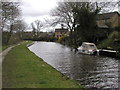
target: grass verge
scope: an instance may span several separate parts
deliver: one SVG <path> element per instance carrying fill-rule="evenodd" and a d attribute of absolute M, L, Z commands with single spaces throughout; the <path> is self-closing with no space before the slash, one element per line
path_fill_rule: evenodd
<path fill-rule="evenodd" d="M 9 47 L 11 46 L 9 45 L 5 45 L 3 46 L 2 47 L 2 51 L 3 51 Z"/>
<path fill-rule="evenodd" d="M 0 46 L 0 52 L 1 52 L 8 48 L 9 47 L 11 46 L 8 45 L 3 45 L 5 46 Z"/>
<path fill-rule="evenodd" d="M 43 61 L 43 60 L 38 57 L 31 52 L 30 52 L 26 46 L 26 45 L 31 42 L 26 42 L 28 43 L 22 43 L 22 44 L 15 47 L 9 52 L 3 61 L 3 66 L 2 70 L 3 77 L 2 75 L 3 81 L 3 88 L 82 88 L 81 86 L 76 83 L 76 81 L 68 79 L 66 76 L 64 76 L 60 73 L 54 69 L 49 65 L 44 62 Z"/>

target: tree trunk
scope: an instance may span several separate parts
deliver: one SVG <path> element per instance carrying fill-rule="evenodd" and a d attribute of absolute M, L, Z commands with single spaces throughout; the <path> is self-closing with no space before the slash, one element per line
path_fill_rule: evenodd
<path fill-rule="evenodd" d="M 10 25 L 10 32 L 8 32 L 7 39 L 7 44 L 9 44 L 9 41 L 12 35 L 13 25 Z"/>

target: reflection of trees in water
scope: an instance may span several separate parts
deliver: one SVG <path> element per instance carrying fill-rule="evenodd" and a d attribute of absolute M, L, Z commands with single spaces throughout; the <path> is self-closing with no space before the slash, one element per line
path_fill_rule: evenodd
<path fill-rule="evenodd" d="M 89 72 L 96 70 L 96 61 L 97 57 L 94 56 L 82 55 L 77 54 L 77 55 L 72 58 L 74 59 L 71 59 L 71 72 L 73 75 L 75 79 L 80 78 L 88 77 L 91 73 Z"/>

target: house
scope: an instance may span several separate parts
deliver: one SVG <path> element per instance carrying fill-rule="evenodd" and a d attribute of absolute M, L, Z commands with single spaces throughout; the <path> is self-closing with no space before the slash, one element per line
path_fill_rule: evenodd
<path fill-rule="evenodd" d="M 100 41 L 108 37 L 108 36 L 112 31 L 116 30 L 120 31 L 120 14 L 117 12 L 112 12 L 108 13 L 98 14 L 96 19 L 98 19 L 96 21 L 98 29 L 97 27 L 97 33 L 95 34 L 96 40 L 97 41 L 99 42 Z"/>
<path fill-rule="evenodd" d="M 69 33 L 68 29 L 62 28 L 57 28 L 59 29 L 55 29 L 55 38 L 59 38 L 64 36 L 68 36 L 69 34 Z"/>
<path fill-rule="evenodd" d="M 120 27 L 120 14 L 117 12 L 109 12 L 111 13 L 98 14 L 97 17 L 97 26 L 101 28 L 116 28 Z"/>

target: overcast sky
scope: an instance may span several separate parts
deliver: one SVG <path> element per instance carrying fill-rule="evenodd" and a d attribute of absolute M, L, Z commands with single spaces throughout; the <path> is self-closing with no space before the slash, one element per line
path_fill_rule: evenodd
<path fill-rule="evenodd" d="M 36 20 L 43 20 L 49 18 L 50 18 L 50 11 L 57 6 L 57 1 L 59 0 L 22 0 L 21 6 L 20 6 L 22 13 L 22 17 L 26 23 L 30 26 L 30 22 L 31 23 Z"/>

